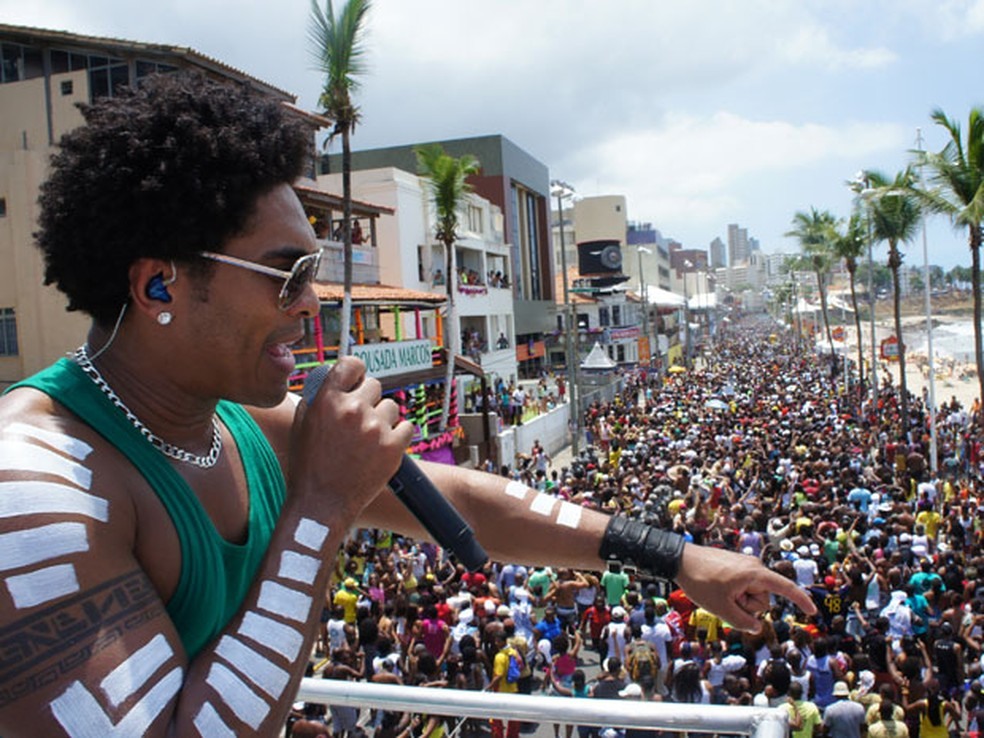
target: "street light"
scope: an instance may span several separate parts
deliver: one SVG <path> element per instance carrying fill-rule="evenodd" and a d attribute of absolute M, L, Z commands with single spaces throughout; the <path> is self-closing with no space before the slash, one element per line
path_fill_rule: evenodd
<path fill-rule="evenodd" d="M 644 246 L 639 245 L 637 248 L 639 271 L 639 277 L 640 293 L 642 298 L 643 314 L 643 331 L 646 339 L 645 346 L 648 353 L 646 357 L 647 363 L 651 363 L 651 358 L 652 352 L 650 344 L 650 334 L 648 310 L 648 304 L 647 287 L 644 277 L 642 254 L 652 254 L 652 250 Z"/>
<path fill-rule="evenodd" d="M 922 238 L 924 265 L 924 283 L 928 362 L 929 374 L 929 407 L 930 429 L 930 466 L 932 474 L 936 476 L 938 472 L 938 439 L 936 421 L 935 373 L 933 339 L 933 331 L 931 309 L 931 290 L 927 240 L 926 219 L 922 217 Z M 921 128 L 917 128 L 917 137 L 916 141 L 919 160 L 920 188 L 925 190 L 924 175 L 924 168 L 925 160 L 923 156 Z"/>
<path fill-rule="evenodd" d="M 688 260 L 684 260 L 684 273 L 683 278 L 685 303 L 684 307 L 685 329 L 685 365 L 688 369 L 692 368 L 692 353 L 689 297 L 687 283 L 687 275 L 689 270 L 693 268 L 693 264 Z"/>
<path fill-rule="evenodd" d="M 573 316 L 573 307 L 570 303 L 564 226 L 563 199 L 574 197 L 575 191 L 571 185 L 559 180 L 551 180 L 551 194 L 557 198 L 560 244 L 564 306 L 565 352 L 568 369 L 568 382 L 570 393 L 570 405 L 573 424 L 572 445 L 572 452 L 575 458 L 579 453 L 579 441 L 581 422 L 580 401 L 577 374 L 577 352 L 576 343 L 578 336 L 578 327 Z"/>
<path fill-rule="evenodd" d="M 867 225 L 867 241 L 868 291 L 870 311 L 870 335 L 871 349 L 870 378 L 872 398 L 872 410 L 876 409 L 878 394 L 877 361 L 876 331 L 875 326 L 875 309 L 876 303 L 874 291 L 873 270 L 873 238 L 870 205 L 868 199 L 873 192 L 870 186 L 870 179 L 867 171 L 861 169 L 849 184 L 850 188 L 855 192 L 868 210 Z M 858 342 L 862 341 L 859 335 Z"/>

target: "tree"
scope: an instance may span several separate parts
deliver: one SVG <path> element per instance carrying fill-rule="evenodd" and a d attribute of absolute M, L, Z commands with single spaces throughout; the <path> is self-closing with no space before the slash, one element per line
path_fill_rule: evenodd
<path fill-rule="evenodd" d="M 857 343 L 859 382 L 859 388 L 865 387 L 861 321 L 858 305 L 856 289 L 858 265 L 859 258 L 863 255 L 865 248 L 865 237 L 864 224 L 860 214 L 854 212 L 848 220 L 843 232 L 838 225 L 834 225 L 831 237 L 831 247 L 835 256 L 843 260 L 848 271 L 852 305 L 857 338 Z"/>
<path fill-rule="evenodd" d="M 348 0 L 337 16 L 331 0 L 325 0 L 324 11 L 319 6 L 317 0 L 312 0 L 308 34 L 316 64 L 316 69 L 325 75 L 325 81 L 318 101 L 324 115 L 335 122 L 326 144 L 340 136 L 342 144 L 343 218 L 342 230 L 344 267 L 343 296 L 338 356 L 348 355 L 352 305 L 352 283 L 353 279 L 351 161 L 350 137 L 360 119 L 360 110 L 352 103 L 352 93 L 359 88 L 357 77 L 365 72 L 364 22 L 371 5 L 370 0 Z"/>
<path fill-rule="evenodd" d="M 982 336 L 981 268 L 980 257 L 984 216 L 984 108 L 974 108 L 969 112 L 966 139 L 964 143 L 959 124 L 940 109 L 933 110 L 932 119 L 946 130 L 951 138 L 939 153 L 922 153 L 922 159 L 929 171 L 929 179 L 933 189 L 918 191 L 929 210 L 947 215 L 955 228 L 967 228 L 972 261 L 970 274 L 973 296 L 975 354 L 980 396 L 984 400 L 984 340 Z M 984 401 L 982 404 L 982 419 L 984 419 Z"/>
<path fill-rule="evenodd" d="M 895 332 L 898 342 L 898 356 L 900 371 L 900 410 L 901 432 L 904 437 L 909 431 L 905 352 L 901 326 L 901 296 L 899 272 L 903 259 L 899 244 L 908 242 L 916 236 L 921 219 L 921 209 L 918 194 L 914 191 L 915 177 L 912 167 L 908 167 L 890 180 L 877 171 L 866 172 L 873 191 L 868 196 L 873 238 L 878 241 L 886 241 L 889 247 L 888 264 L 892 274 L 894 293 L 893 297 Z"/>
<path fill-rule="evenodd" d="M 445 388 L 440 426 L 441 432 L 447 428 L 450 412 L 450 402 L 453 386 L 455 357 L 461 352 L 460 337 L 455 298 L 459 283 L 456 264 L 455 244 L 457 240 L 458 212 L 471 188 L 467 181 L 467 177 L 479 171 L 479 161 L 469 154 L 456 159 L 447 154 L 439 144 L 433 144 L 415 148 L 419 173 L 429 179 L 427 184 L 435 210 L 436 222 L 435 237 L 444 245 L 445 255 L 446 277 L 445 281 L 448 298 L 445 337 L 447 345 Z"/>
<path fill-rule="evenodd" d="M 828 211 L 819 211 L 812 206 L 809 213 L 799 211 L 794 214 L 792 223 L 795 228 L 783 235 L 795 238 L 799 241 L 803 253 L 816 277 L 823 321 L 832 359 L 834 355 L 834 350 L 827 305 L 826 277 L 830 270 L 833 254 L 831 242 L 837 219 Z"/>

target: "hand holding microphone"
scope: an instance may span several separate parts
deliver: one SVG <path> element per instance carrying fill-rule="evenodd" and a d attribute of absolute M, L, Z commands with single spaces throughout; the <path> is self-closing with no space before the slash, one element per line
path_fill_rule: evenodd
<path fill-rule="evenodd" d="M 389 483 L 391 490 L 440 545 L 452 552 L 470 570 L 475 570 L 487 563 L 488 555 L 476 539 L 471 528 L 449 501 L 442 495 L 414 461 L 405 455 L 397 472 Z M 302 397 L 306 405 L 311 405 L 330 371 L 331 367 L 324 365 L 315 368 L 309 373 L 303 388 Z"/>

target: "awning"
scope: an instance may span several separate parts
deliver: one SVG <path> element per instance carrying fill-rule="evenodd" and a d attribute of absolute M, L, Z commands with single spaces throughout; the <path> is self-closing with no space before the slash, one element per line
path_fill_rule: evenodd
<path fill-rule="evenodd" d="M 648 304 L 660 307 L 684 307 L 685 303 L 684 297 L 673 292 L 657 287 L 647 285 L 646 290 L 646 295 Z"/>

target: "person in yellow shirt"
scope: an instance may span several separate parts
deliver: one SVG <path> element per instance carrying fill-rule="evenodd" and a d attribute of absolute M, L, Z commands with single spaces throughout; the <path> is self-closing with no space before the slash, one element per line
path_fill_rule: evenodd
<path fill-rule="evenodd" d="M 490 691 L 506 694 L 518 694 L 518 683 L 509 680 L 509 666 L 511 658 L 523 658 L 513 646 L 509 645 L 505 630 L 495 632 L 494 639 L 497 650 L 493 663 L 493 676 L 489 686 Z M 492 720 L 492 731 L 494 738 L 518 738 L 521 725 L 520 721 L 508 721 L 504 731 L 502 720 Z"/>
<path fill-rule="evenodd" d="M 359 595 L 358 585 L 355 579 L 350 577 L 345 579 L 342 586 L 336 593 L 333 599 L 333 605 L 343 608 L 344 613 L 343 618 L 346 623 L 355 626 L 357 614 L 357 606 Z"/>
<path fill-rule="evenodd" d="M 697 607 L 691 614 L 689 621 L 689 625 L 693 628 L 695 632 L 702 632 L 706 633 L 704 640 L 707 644 L 720 640 L 720 630 L 723 626 L 721 619 L 703 608 Z"/>

